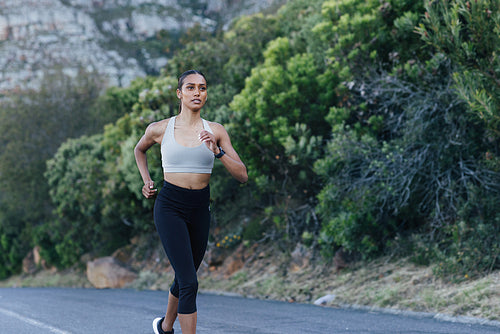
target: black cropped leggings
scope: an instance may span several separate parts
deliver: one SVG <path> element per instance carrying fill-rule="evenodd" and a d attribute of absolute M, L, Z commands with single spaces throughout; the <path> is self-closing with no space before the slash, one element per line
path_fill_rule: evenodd
<path fill-rule="evenodd" d="M 163 186 L 155 202 L 154 211 L 154 221 L 166 254 L 175 272 L 175 279 L 169 291 L 179 299 L 178 314 L 190 314 L 196 312 L 196 297 L 198 289 L 197 271 L 203 259 L 207 246 L 210 220 L 209 203 L 210 193 L 209 186 L 199 190 L 192 190 L 179 187 L 165 181 Z"/>

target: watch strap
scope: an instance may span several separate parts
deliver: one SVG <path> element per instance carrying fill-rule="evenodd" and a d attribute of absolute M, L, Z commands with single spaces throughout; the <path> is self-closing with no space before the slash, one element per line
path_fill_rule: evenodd
<path fill-rule="evenodd" d="M 220 159 L 225 153 L 223 149 L 219 146 L 220 153 L 218 154 L 214 154 L 215 158 Z"/>

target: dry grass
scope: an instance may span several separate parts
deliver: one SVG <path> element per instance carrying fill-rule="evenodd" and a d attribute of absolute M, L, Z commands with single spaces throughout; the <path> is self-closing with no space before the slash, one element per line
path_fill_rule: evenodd
<path fill-rule="evenodd" d="M 0 287 L 68 287 L 91 288 L 92 284 L 88 280 L 84 271 L 80 269 L 72 269 L 61 271 L 49 270 L 42 270 L 33 275 L 21 275 L 13 276 L 6 280 L 0 282 Z"/>
<path fill-rule="evenodd" d="M 479 279 L 466 281 L 459 283 L 450 283 L 435 277 L 429 267 L 418 267 L 404 260 L 393 263 L 386 263 L 379 261 L 341 273 L 335 277 L 329 287 L 323 291 L 337 295 L 335 302 L 342 303 L 374 306 L 425 312 L 443 313 L 456 316 L 468 316 L 479 317 L 491 320 L 500 320 L 500 271 Z"/>
<path fill-rule="evenodd" d="M 393 262 L 386 262 L 384 258 L 370 263 L 358 263 L 337 273 L 331 266 L 323 265 L 310 266 L 294 272 L 286 269 L 286 264 L 262 265 L 258 263 L 249 264 L 229 278 L 224 279 L 222 275 L 205 272 L 201 274 L 200 285 L 202 289 L 214 291 L 226 291 L 254 297 L 287 301 L 309 303 L 328 294 L 333 294 L 336 298 L 328 305 L 334 307 L 350 305 L 358 305 L 420 312 L 441 313 L 453 316 L 464 316 L 477 317 L 490 320 L 500 320 L 500 272 L 495 272 L 485 277 L 460 283 L 450 283 L 435 277 L 430 267 L 417 266 L 404 259 Z"/>

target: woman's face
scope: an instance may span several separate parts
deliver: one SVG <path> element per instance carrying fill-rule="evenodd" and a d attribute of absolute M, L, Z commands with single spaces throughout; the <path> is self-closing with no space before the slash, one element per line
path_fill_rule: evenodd
<path fill-rule="evenodd" d="M 205 103 L 207 99 L 207 86 L 205 78 L 201 75 L 197 74 L 192 74 L 185 77 L 182 85 L 181 90 L 177 89 L 177 95 L 183 105 L 190 109 L 195 110 L 201 109 Z"/>

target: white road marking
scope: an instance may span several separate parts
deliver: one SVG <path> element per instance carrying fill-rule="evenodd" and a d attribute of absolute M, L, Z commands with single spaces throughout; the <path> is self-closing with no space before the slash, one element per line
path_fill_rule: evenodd
<path fill-rule="evenodd" d="M 0 308 L 0 313 L 2 313 L 8 316 L 16 318 L 24 322 L 37 327 L 44 329 L 46 329 L 53 333 L 60 334 L 71 334 L 71 333 L 54 327 L 43 323 L 34 319 L 29 318 L 22 315 L 3 308 Z"/>

